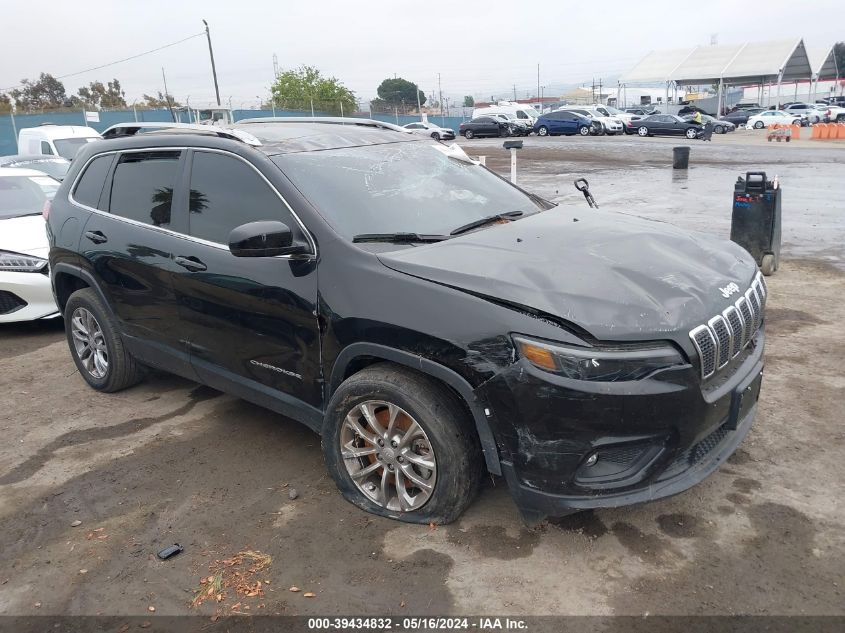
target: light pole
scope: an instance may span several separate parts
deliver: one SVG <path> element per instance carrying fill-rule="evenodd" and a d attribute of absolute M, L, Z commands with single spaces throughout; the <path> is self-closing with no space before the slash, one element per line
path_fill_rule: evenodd
<path fill-rule="evenodd" d="M 215 63 L 210 35 L 210 30 L 207 21 L 203 19 L 203 23 L 205 26 L 205 31 L 207 38 L 211 64 L 216 96 L 217 105 L 221 107 L 221 102 L 220 97 Z"/>

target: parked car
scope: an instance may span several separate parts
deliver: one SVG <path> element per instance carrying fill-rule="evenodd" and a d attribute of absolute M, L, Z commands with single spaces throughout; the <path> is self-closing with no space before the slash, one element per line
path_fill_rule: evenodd
<path fill-rule="evenodd" d="M 0 324 L 58 317 L 59 313 L 51 289 L 47 259 L 49 247 L 42 213 L 48 200 L 54 196 L 60 183 L 42 172 L 23 168 L 0 168 Z"/>
<path fill-rule="evenodd" d="M 624 132 L 625 125 L 621 119 L 611 116 L 607 116 L 592 107 L 584 106 L 564 106 L 557 111 L 566 111 L 575 113 L 589 118 L 600 126 L 597 131 L 601 134 L 613 135 Z"/>
<path fill-rule="evenodd" d="M 529 127 L 533 126 L 540 113 L 530 105 L 517 103 L 512 101 L 499 101 L 497 104 L 473 109 L 472 117 L 474 119 L 481 116 L 488 116 L 498 114 L 508 114 L 519 120 L 524 122 Z"/>
<path fill-rule="evenodd" d="M 711 115 L 701 114 L 702 125 L 706 125 L 707 123 L 711 123 L 713 127 L 713 132 L 717 134 L 722 134 L 735 131 L 736 125 L 728 121 L 717 119 Z M 683 116 L 682 117 L 685 121 L 694 122 L 694 114 Z"/>
<path fill-rule="evenodd" d="M 533 127 L 523 120 L 519 120 L 513 115 L 502 113 L 490 115 L 490 116 L 508 124 L 511 136 L 527 136 L 533 131 Z"/>
<path fill-rule="evenodd" d="M 694 139 L 702 128 L 699 124 L 685 120 L 679 116 L 666 114 L 659 114 L 646 117 L 632 123 L 631 127 L 635 129 L 638 135 L 642 137 L 661 135 L 675 136 L 682 135 L 689 139 Z"/>
<path fill-rule="evenodd" d="M 259 139 L 256 145 L 212 134 L 149 134 L 89 145 L 79 153 L 49 210 L 50 272 L 57 301 L 64 314 L 70 353 L 83 379 L 94 389 L 111 393 L 138 383 L 149 365 L 234 394 L 299 421 L 320 434 L 325 465 L 345 498 L 364 510 L 407 522 L 444 524 L 456 519 L 473 500 L 484 471 L 502 475 L 527 519 L 652 500 L 679 493 L 709 476 L 735 451 L 753 425 L 762 377 L 766 286 L 751 255 L 730 241 L 614 212 L 562 208 L 518 188 L 461 153 L 373 121 L 357 120 L 353 125 L 307 118 L 271 121 L 245 120 L 235 126 Z"/>
<path fill-rule="evenodd" d="M 565 135 L 569 136 L 577 134 L 583 136 L 590 135 L 593 124 L 592 120 L 588 117 L 572 112 L 562 110 L 545 114 L 540 116 L 534 126 L 534 132 L 539 136 L 546 136 Z"/>
<path fill-rule="evenodd" d="M 759 103 L 753 102 L 740 102 L 733 107 L 737 110 L 756 109 L 762 109 Z"/>
<path fill-rule="evenodd" d="M 416 133 L 431 137 L 436 140 L 451 140 L 455 138 L 455 132 L 450 128 L 444 128 L 428 122 L 424 122 L 414 122 L 407 124 L 403 127 Z"/>
<path fill-rule="evenodd" d="M 829 105 L 824 111 L 824 115 L 823 122 L 845 122 L 845 107 L 841 107 L 834 105 Z"/>
<path fill-rule="evenodd" d="M 22 155 L 18 155 L 4 156 L 0 156 L 0 168 L 26 168 L 36 170 L 44 173 L 54 178 L 59 181 L 63 179 L 70 165 L 70 161 L 59 156 L 47 156 L 39 154 L 29 155 Z"/>
<path fill-rule="evenodd" d="M 746 129 L 762 129 L 774 124 L 783 125 L 801 125 L 801 116 L 789 114 L 785 112 L 777 110 L 766 110 L 750 117 L 746 123 Z"/>
<path fill-rule="evenodd" d="M 473 119 L 467 122 L 462 122 L 459 127 L 459 134 L 467 139 L 471 139 L 475 137 L 504 136 L 512 136 L 512 125 L 507 121 L 490 116 L 482 116 Z"/>
<path fill-rule="evenodd" d="M 711 114 L 704 110 L 693 104 L 689 104 L 684 106 L 678 110 L 677 115 L 683 117 L 687 115 L 694 115 L 697 111 L 703 115 L 713 116 Z"/>
<path fill-rule="evenodd" d="M 820 107 L 815 104 L 803 103 L 794 103 L 785 107 L 783 111 L 789 115 L 799 116 L 807 120 L 807 123 L 814 124 L 824 120 L 826 108 L 822 106 Z"/>
<path fill-rule="evenodd" d="M 625 111 L 627 113 L 637 115 L 642 117 L 649 116 L 653 114 L 660 114 L 660 111 L 655 109 L 643 107 L 639 107 L 635 108 L 626 108 Z"/>
<path fill-rule="evenodd" d="M 740 109 L 736 109 L 721 117 L 720 120 L 730 122 L 736 126 L 745 125 L 750 117 L 766 110 L 762 107 L 756 108 L 752 108 L 748 108 Z"/>
<path fill-rule="evenodd" d="M 43 124 L 37 127 L 20 129 L 18 141 L 18 153 L 23 154 L 38 154 L 60 156 L 68 160 L 72 160 L 79 149 L 86 144 L 102 138 L 100 134 L 92 128 L 83 126 L 74 126 Z"/>

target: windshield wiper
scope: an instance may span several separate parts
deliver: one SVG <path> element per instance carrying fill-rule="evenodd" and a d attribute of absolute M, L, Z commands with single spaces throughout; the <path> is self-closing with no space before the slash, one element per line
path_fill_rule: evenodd
<path fill-rule="evenodd" d="M 518 217 L 523 215 L 524 211 L 511 211 L 482 218 L 466 224 L 459 227 L 450 232 L 451 237 L 485 225 L 503 220 L 504 219 Z"/>
<path fill-rule="evenodd" d="M 353 242 L 359 243 L 364 242 L 410 243 L 429 243 L 442 241 L 449 238 L 450 236 L 433 234 L 423 234 L 407 232 L 398 232 L 396 233 L 372 233 L 360 234 L 353 237 Z"/>

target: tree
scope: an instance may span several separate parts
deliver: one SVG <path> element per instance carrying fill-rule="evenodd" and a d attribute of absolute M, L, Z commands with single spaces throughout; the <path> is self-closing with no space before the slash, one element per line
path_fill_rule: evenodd
<path fill-rule="evenodd" d="M 325 78 L 316 67 L 304 65 L 296 69 L 280 73 L 271 88 L 272 98 L 276 107 L 300 110 L 310 110 L 313 104 L 314 110 L 336 114 L 342 113 L 350 114 L 358 108 L 354 93 L 346 87 L 335 77 Z"/>
<path fill-rule="evenodd" d="M 382 101 L 389 105 L 396 106 L 406 105 L 407 106 L 412 106 L 417 103 L 418 97 L 420 105 L 426 104 L 426 96 L 424 92 L 420 90 L 416 84 L 401 78 L 389 78 L 382 81 L 377 90 L 378 96 Z"/>
<path fill-rule="evenodd" d="M 144 103 L 142 107 L 150 109 L 157 109 L 175 107 L 181 107 L 181 104 L 170 95 L 165 95 L 160 91 L 158 90 L 157 97 L 146 94 L 143 95 Z"/>
<path fill-rule="evenodd" d="M 6 113 L 11 112 L 12 106 L 11 99 L 8 95 L 4 93 L 0 93 L 0 113 Z"/>
<path fill-rule="evenodd" d="M 10 91 L 9 95 L 14 99 L 18 109 L 25 111 L 52 108 L 58 108 L 66 105 L 67 98 L 64 86 L 61 81 L 46 73 L 41 73 L 38 80 L 34 81 L 27 79 L 21 80 L 21 87 Z"/>
<path fill-rule="evenodd" d="M 115 79 L 105 86 L 99 81 L 92 82 L 86 87 L 82 87 L 78 90 L 78 94 L 71 97 L 71 104 L 75 107 L 83 107 L 87 109 L 112 108 L 125 108 L 127 105 L 124 97 L 125 93 L 121 88 L 119 80 Z"/>
<path fill-rule="evenodd" d="M 463 102 L 463 106 L 466 107 L 474 107 L 475 104 L 474 99 L 471 95 L 466 95 L 468 96 L 464 96 Z"/>

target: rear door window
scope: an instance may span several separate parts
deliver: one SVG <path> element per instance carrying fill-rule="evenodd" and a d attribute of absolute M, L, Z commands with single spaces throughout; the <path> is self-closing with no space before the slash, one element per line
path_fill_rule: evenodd
<path fill-rule="evenodd" d="M 118 160 L 112 180 L 109 213 L 139 222 L 160 227 L 168 227 L 171 222 L 171 209 L 174 190 L 179 171 L 181 151 L 147 151 L 122 154 Z"/>
<path fill-rule="evenodd" d="M 192 158 L 189 212 L 189 234 L 204 240 L 221 244 L 228 244 L 230 231 L 239 225 L 260 220 L 278 220 L 288 225 L 292 230 L 296 230 L 293 217 L 280 198 L 255 169 L 240 159 L 225 154 L 196 151 Z"/>
<path fill-rule="evenodd" d="M 53 155 L 54 153 L 50 144 L 48 141 L 41 141 L 40 148 L 41 154 L 49 155 Z"/>
<path fill-rule="evenodd" d="M 96 158 L 88 164 L 77 183 L 73 192 L 73 197 L 74 201 L 85 206 L 102 210 L 100 203 L 101 196 L 105 183 L 106 178 L 114 157 L 111 153 Z"/>

